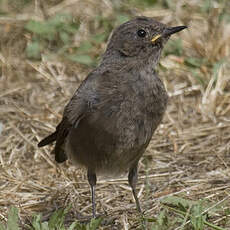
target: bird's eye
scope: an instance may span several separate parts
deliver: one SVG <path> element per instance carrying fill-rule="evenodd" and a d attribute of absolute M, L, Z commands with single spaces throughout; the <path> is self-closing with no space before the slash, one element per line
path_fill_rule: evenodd
<path fill-rule="evenodd" d="M 145 37 L 146 35 L 146 31 L 142 29 L 141 29 L 137 31 L 137 35 L 140 37 Z"/>

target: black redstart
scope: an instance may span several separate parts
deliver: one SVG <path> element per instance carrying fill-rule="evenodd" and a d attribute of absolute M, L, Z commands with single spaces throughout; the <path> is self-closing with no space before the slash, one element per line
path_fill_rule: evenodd
<path fill-rule="evenodd" d="M 171 35 L 186 28 L 186 26 L 168 27 L 152 18 L 141 16 L 133 19 L 121 25 L 115 29 L 108 44 L 107 48 L 98 67 L 93 70 L 81 84 L 74 94 L 65 108 L 62 120 L 57 126 L 56 131 L 41 141 L 37 146 L 41 147 L 56 141 L 54 152 L 56 161 L 61 163 L 69 158 L 71 161 L 84 166 L 87 170 L 88 181 L 91 187 L 92 203 L 92 212 L 94 218 L 96 213 L 95 202 L 95 187 L 97 178 L 96 175 L 108 175 L 115 176 L 125 172 L 128 172 L 128 180 L 133 193 L 138 211 L 141 212 L 140 204 L 136 193 L 137 173 L 138 163 L 150 141 L 154 132 L 161 121 L 167 105 L 168 95 L 162 82 L 155 71 L 156 65 L 158 64 L 161 52 L 165 44 Z"/>

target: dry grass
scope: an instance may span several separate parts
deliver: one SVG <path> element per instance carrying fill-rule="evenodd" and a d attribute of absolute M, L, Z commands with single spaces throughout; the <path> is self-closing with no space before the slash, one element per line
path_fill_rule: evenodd
<path fill-rule="evenodd" d="M 154 16 L 163 22 L 175 25 L 184 23 L 189 26 L 189 30 L 179 34 L 184 48 L 181 57 L 171 54 L 161 59 L 160 75 L 164 81 L 171 98 L 163 123 L 159 127 L 152 140 L 145 155 L 140 162 L 138 190 L 141 202 L 147 216 L 157 215 L 161 208 L 160 201 L 163 197 L 176 194 L 181 197 L 192 200 L 205 199 L 217 205 L 223 201 L 229 203 L 230 189 L 230 67 L 229 59 L 230 55 L 230 24 L 223 20 L 220 24 L 218 20 L 223 6 L 215 2 L 215 8 L 211 8 L 208 14 L 199 11 L 198 1 L 192 1 L 185 4 L 185 1 L 177 1 L 174 9 L 164 9 L 150 8 L 146 10 L 134 9 L 132 13 Z M 1 44 L 0 61 L 1 65 L 0 86 L 0 125 L 0 158 L 0 220 L 6 220 L 8 206 L 13 205 L 19 208 L 21 224 L 25 223 L 33 212 L 41 212 L 48 218 L 49 214 L 58 207 L 72 203 L 73 218 L 91 214 L 91 205 L 89 189 L 84 169 L 76 169 L 68 162 L 58 166 L 50 153 L 52 148 L 37 149 L 37 144 L 39 140 L 54 130 L 56 125 L 60 120 L 64 106 L 80 83 L 90 70 L 80 65 L 57 60 L 51 61 L 44 60 L 33 62 L 25 58 L 24 50 L 29 38 L 23 27 L 25 22 L 32 17 L 43 20 L 44 16 L 51 15 L 64 10 L 80 17 L 82 22 L 79 33 L 75 35 L 75 44 L 87 39 L 94 32 L 88 23 L 98 14 L 109 18 L 114 12 L 112 3 L 108 0 L 97 3 L 90 1 L 65 0 L 53 5 L 51 0 L 45 8 L 45 13 L 39 5 L 32 4 L 22 12 L 0 17 L 1 33 Z M 101 213 L 106 212 L 111 217 L 103 229 L 134 229 L 139 224 L 136 218 L 137 214 L 126 177 L 117 180 L 105 181 L 99 181 L 97 188 L 97 211 Z M 191 57 L 201 60 L 205 58 L 207 62 L 195 68 L 188 66 L 186 60 Z M 217 213 L 212 222 L 221 226 L 224 218 L 230 219 L 229 215 L 224 217 Z M 105 46 L 104 42 L 98 49 L 98 53 L 102 53 Z M 196 76 L 200 76 L 205 83 L 201 84 Z M 223 210 L 230 207 L 223 205 Z M 214 70 L 215 63 L 219 63 Z M 127 8 L 131 6 L 124 4 Z"/>

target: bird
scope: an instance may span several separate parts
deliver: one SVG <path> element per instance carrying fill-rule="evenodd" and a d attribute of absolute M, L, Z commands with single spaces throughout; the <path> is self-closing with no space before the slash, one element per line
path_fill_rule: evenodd
<path fill-rule="evenodd" d="M 54 147 L 55 159 L 58 163 L 62 163 L 68 159 L 72 164 L 83 166 L 87 171 L 87 177 L 91 192 L 92 212 L 92 217 L 96 219 L 96 212 L 95 189 L 98 176 L 112 177 L 116 177 L 125 173 L 128 175 L 128 182 L 131 188 L 138 212 L 142 213 L 141 206 L 137 195 L 136 188 L 138 177 L 138 163 L 146 149 L 156 129 L 161 122 L 167 106 L 168 96 L 164 84 L 156 72 L 156 68 L 158 63 L 164 46 L 172 34 L 179 32 L 188 27 L 182 26 L 170 27 L 158 21 L 151 17 L 141 16 L 137 16 L 115 28 L 111 35 L 106 49 L 97 67 L 91 71 L 77 89 L 64 109 L 62 120 L 56 127 L 56 131 L 45 138 L 38 143 L 38 147 L 42 147 L 51 143 L 56 142 Z"/>

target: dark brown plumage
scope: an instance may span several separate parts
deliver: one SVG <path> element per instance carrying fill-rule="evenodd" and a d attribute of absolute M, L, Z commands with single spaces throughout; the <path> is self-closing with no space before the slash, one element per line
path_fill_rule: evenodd
<path fill-rule="evenodd" d="M 37 146 L 41 147 L 56 141 L 55 150 L 54 149 L 56 161 L 61 163 L 68 158 L 72 161 L 84 166 L 88 172 L 88 180 L 91 187 L 92 197 L 93 217 L 95 217 L 95 195 L 96 175 L 106 175 L 115 176 L 128 171 L 128 180 L 133 192 L 138 211 L 142 212 L 140 206 L 135 190 L 137 179 L 137 171 L 138 161 L 144 152 L 150 141 L 154 132 L 161 121 L 167 104 L 168 97 L 162 81 L 158 77 L 155 71 L 155 68 L 159 60 L 162 49 L 171 34 L 178 32 L 186 28 L 185 26 L 173 27 L 169 27 L 151 18 L 145 17 L 138 17 L 121 25 L 114 30 L 105 53 L 99 66 L 89 74 L 74 94 L 70 101 L 65 108 L 62 121 L 57 127 L 55 132 L 41 141 Z"/>

